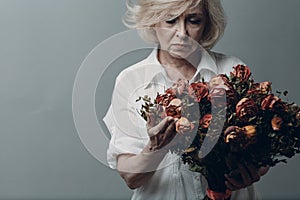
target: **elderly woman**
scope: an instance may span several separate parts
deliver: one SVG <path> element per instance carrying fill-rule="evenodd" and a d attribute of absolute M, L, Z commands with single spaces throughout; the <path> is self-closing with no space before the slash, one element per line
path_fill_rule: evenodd
<path fill-rule="evenodd" d="M 110 167 L 116 168 L 129 187 L 134 190 L 133 199 L 149 200 L 170 199 L 203 199 L 206 193 L 207 185 L 203 177 L 198 173 L 189 171 L 188 167 L 181 162 L 178 155 L 172 154 L 168 150 L 173 144 L 177 136 L 174 119 L 167 117 L 158 124 L 152 124 L 149 116 L 147 125 L 136 111 L 141 107 L 136 101 L 137 97 L 147 95 L 155 99 L 157 92 L 162 92 L 165 88 L 170 86 L 179 79 L 189 80 L 191 82 L 199 81 L 200 77 L 208 81 L 214 75 L 231 71 L 233 66 L 244 63 L 238 58 L 217 53 L 210 50 L 222 35 L 226 25 L 226 21 L 220 0 L 137 0 L 136 4 L 128 0 L 128 10 L 124 19 L 126 25 L 132 28 L 137 28 L 142 38 L 149 42 L 155 43 L 158 45 L 147 58 L 126 69 L 120 73 L 116 80 L 115 88 L 112 97 L 112 102 L 104 120 L 111 134 L 111 140 L 107 154 Z M 231 199 L 258 199 L 252 183 L 258 180 L 264 172 L 251 165 L 246 166 L 241 163 L 239 169 L 242 179 L 237 180 L 233 178 L 227 177 L 226 185 L 228 189 L 232 191 Z"/>

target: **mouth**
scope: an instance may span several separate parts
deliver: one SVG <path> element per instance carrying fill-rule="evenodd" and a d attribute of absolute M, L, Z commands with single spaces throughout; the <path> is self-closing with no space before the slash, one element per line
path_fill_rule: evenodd
<path fill-rule="evenodd" d="M 173 45 L 173 46 L 184 47 L 190 47 L 191 45 L 184 43 L 176 43 L 174 44 Z"/>
<path fill-rule="evenodd" d="M 171 46 L 176 49 L 187 49 L 191 48 L 191 45 L 187 44 L 177 43 L 176 44 L 172 44 Z"/>

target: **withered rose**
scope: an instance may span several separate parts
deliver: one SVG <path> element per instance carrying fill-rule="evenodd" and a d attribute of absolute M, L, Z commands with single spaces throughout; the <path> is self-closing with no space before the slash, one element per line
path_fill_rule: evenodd
<path fill-rule="evenodd" d="M 182 117 L 178 120 L 177 121 L 175 125 L 176 127 L 176 131 L 181 134 L 187 133 L 193 130 L 194 128 L 194 124 L 190 122 L 187 118 L 183 117 Z"/>
<path fill-rule="evenodd" d="M 299 110 L 296 115 L 296 119 L 299 120 L 300 120 L 300 110 Z"/>
<path fill-rule="evenodd" d="M 196 148 L 194 147 L 190 147 L 184 150 L 185 153 L 190 153 L 196 150 Z"/>
<path fill-rule="evenodd" d="M 236 126 L 229 126 L 224 132 L 225 138 L 225 142 L 228 143 L 232 140 L 237 137 L 238 133 L 238 128 L 240 127 Z"/>
<path fill-rule="evenodd" d="M 161 118 L 163 118 L 167 117 L 164 106 L 162 106 L 158 104 L 156 104 L 155 107 L 155 113 L 159 115 L 158 116 Z"/>
<path fill-rule="evenodd" d="M 243 144 L 239 142 L 242 141 L 242 134 L 240 134 L 239 127 L 237 126 L 230 126 L 225 130 L 224 134 L 225 138 L 225 143 L 230 144 L 231 144 L 231 150 L 238 151 L 240 149 L 240 145 L 242 145 Z M 239 143 L 241 144 L 238 144 Z"/>
<path fill-rule="evenodd" d="M 176 96 L 177 91 L 175 90 L 177 89 L 169 88 L 164 92 L 167 94 Z"/>
<path fill-rule="evenodd" d="M 179 95 L 183 94 L 183 92 L 187 90 L 188 86 L 188 81 L 184 79 L 179 79 L 177 82 L 172 85 L 171 89 L 177 93 L 174 93 Z"/>
<path fill-rule="evenodd" d="M 212 119 L 212 115 L 210 114 L 206 114 L 199 120 L 199 124 L 201 128 L 208 128 L 210 125 Z"/>
<path fill-rule="evenodd" d="M 251 87 L 247 92 L 248 95 L 255 94 L 260 94 L 260 84 L 258 83 L 253 83 Z"/>
<path fill-rule="evenodd" d="M 211 89 L 209 94 L 208 97 L 209 100 L 213 106 L 221 108 L 224 107 L 226 107 L 228 103 L 227 101 L 226 94 L 226 90 L 223 88 L 218 88 L 214 87 L 216 88 Z"/>
<path fill-rule="evenodd" d="M 227 76 L 223 74 L 221 74 L 212 78 L 210 82 L 209 83 L 209 98 L 212 103 L 217 104 L 217 101 L 219 106 L 217 107 L 222 107 L 226 105 L 235 103 L 236 101 L 236 96 L 235 91 L 230 83 L 230 82 Z M 226 98 L 227 103 L 223 101 L 226 99 L 224 98 L 226 93 Z"/>
<path fill-rule="evenodd" d="M 251 125 L 247 125 L 247 126 L 242 127 L 242 130 L 245 134 L 248 139 L 254 138 L 256 134 L 256 130 L 255 126 Z"/>
<path fill-rule="evenodd" d="M 280 130 L 281 126 L 282 126 L 283 122 L 282 118 L 278 116 L 274 116 L 271 121 L 272 129 L 276 131 Z"/>
<path fill-rule="evenodd" d="M 162 94 L 157 95 L 156 100 L 155 98 L 155 103 L 165 107 L 168 106 L 171 101 L 175 98 L 177 97 L 175 95 L 171 93 L 171 90 L 168 90 L 168 93 Z"/>
<path fill-rule="evenodd" d="M 208 87 L 207 83 L 197 82 L 195 83 L 191 83 L 189 87 L 188 88 L 188 92 L 191 97 L 195 99 L 194 100 L 197 102 L 201 102 L 200 101 L 208 96 L 209 90 L 208 92 Z"/>
<path fill-rule="evenodd" d="M 270 92 L 271 90 L 271 84 L 273 83 L 266 81 L 264 82 L 259 83 L 260 90 L 262 94 L 266 94 Z"/>
<path fill-rule="evenodd" d="M 237 77 L 239 80 L 239 81 L 243 82 L 247 81 L 250 77 L 251 76 L 251 72 L 248 66 L 244 65 L 238 65 L 234 67 L 233 68 L 233 72 L 230 72 L 231 76 Z"/>
<path fill-rule="evenodd" d="M 251 118 L 257 115 L 258 110 L 258 106 L 256 104 L 253 99 L 243 98 L 237 103 L 236 108 L 236 115 L 239 119 L 243 121 L 247 121 Z"/>
<path fill-rule="evenodd" d="M 251 88 L 246 92 L 249 94 L 268 94 L 271 90 L 271 84 L 273 83 L 266 81 L 264 82 L 258 83 L 254 83 Z"/>
<path fill-rule="evenodd" d="M 268 110 L 280 111 L 285 109 L 285 106 L 281 99 L 273 94 L 271 94 L 267 95 L 262 101 L 261 104 L 261 108 L 262 110 L 266 110 L 270 109 Z"/>
<path fill-rule="evenodd" d="M 179 118 L 181 117 L 182 101 L 180 99 L 176 98 L 174 99 L 173 99 L 165 109 L 165 112 L 167 116 L 172 116 L 174 118 Z"/>
<path fill-rule="evenodd" d="M 223 89 L 228 90 L 232 87 L 228 78 L 225 74 L 220 74 L 212 78 L 211 79 L 209 83 L 209 89 L 212 89 L 216 87 L 219 88 L 225 88 Z"/>
<path fill-rule="evenodd" d="M 256 139 L 256 129 L 254 126 L 250 125 L 242 127 L 235 126 L 231 126 L 226 129 L 224 133 L 225 137 L 225 142 L 229 144 L 230 144 L 231 150 L 235 152 L 235 151 L 239 151 L 243 149 L 245 149 L 250 145 L 255 143 Z"/>

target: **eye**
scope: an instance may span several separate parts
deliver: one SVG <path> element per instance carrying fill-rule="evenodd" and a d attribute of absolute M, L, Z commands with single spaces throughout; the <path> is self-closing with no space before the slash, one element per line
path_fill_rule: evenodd
<path fill-rule="evenodd" d="M 202 23 L 202 20 L 197 18 L 192 18 L 188 20 L 189 22 L 190 23 L 194 25 L 198 25 Z"/>
<path fill-rule="evenodd" d="M 175 18 L 170 20 L 164 21 L 168 24 L 175 24 L 177 20 L 177 18 Z"/>

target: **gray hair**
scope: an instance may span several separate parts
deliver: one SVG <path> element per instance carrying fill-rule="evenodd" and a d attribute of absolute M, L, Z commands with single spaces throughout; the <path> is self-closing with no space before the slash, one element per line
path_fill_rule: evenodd
<path fill-rule="evenodd" d="M 134 0 L 127 0 L 127 11 L 124 16 L 123 21 L 126 26 L 130 28 L 138 29 L 139 34 L 145 41 L 154 43 L 158 43 L 154 29 L 152 27 L 156 24 L 160 22 L 170 20 L 169 12 L 171 12 L 178 16 L 188 9 L 198 6 L 203 6 L 205 12 L 207 16 L 207 23 L 204 32 L 203 36 L 200 43 L 206 49 L 210 49 L 213 47 L 223 34 L 226 26 L 226 19 L 224 11 L 220 0 Z"/>

